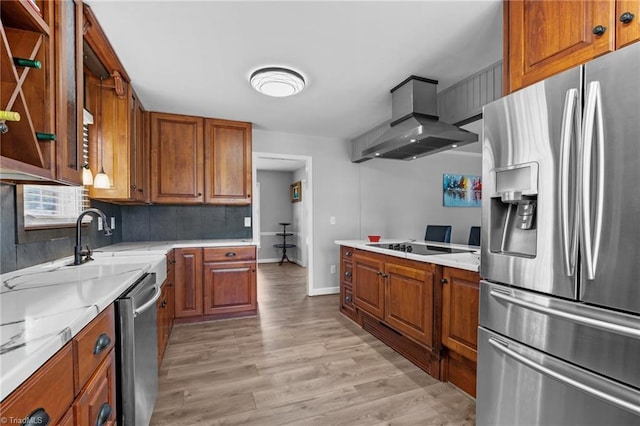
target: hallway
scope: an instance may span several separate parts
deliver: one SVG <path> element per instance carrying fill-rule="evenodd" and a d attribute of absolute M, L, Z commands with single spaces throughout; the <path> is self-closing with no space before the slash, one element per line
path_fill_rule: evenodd
<path fill-rule="evenodd" d="M 258 269 L 258 293 L 259 313 L 258 317 L 174 326 L 160 374 L 159 393 L 151 425 L 220 425 L 224 424 L 279 425 L 289 424 L 310 425 L 388 425 L 419 425 L 434 424 L 473 425 L 475 417 L 475 402 L 452 386 L 435 380 L 342 315 L 338 311 L 338 295 L 306 297 L 306 270 L 294 264 L 261 264 Z"/>

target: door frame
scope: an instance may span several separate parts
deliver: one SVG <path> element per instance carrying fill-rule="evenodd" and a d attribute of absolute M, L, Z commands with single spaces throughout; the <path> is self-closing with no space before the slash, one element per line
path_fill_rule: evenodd
<path fill-rule="evenodd" d="M 254 195 L 259 192 L 259 186 L 257 180 L 257 159 L 292 160 L 303 161 L 306 176 L 302 181 L 303 207 L 303 211 L 307 213 L 303 218 L 303 235 L 307 253 L 307 295 L 310 296 L 314 295 L 313 288 L 313 267 L 314 263 L 313 248 L 313 201 L 312 160 L 311 156 L 258 152 L 254 151 L 252 160 L 252 187 Z M 255 198 L 252 207 L 252 219 L 254 226 L 252 226 L 252 234 L 253 242 L 258 246 L 260 242 L 260 228 L 259 223 L 260 207 L 256 205 Z"/>

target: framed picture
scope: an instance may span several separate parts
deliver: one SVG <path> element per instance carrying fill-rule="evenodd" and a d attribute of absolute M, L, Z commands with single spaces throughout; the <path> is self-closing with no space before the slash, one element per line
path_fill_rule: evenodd
<path fill-rule="evenodd" d="M 481 207 L 482 195 L 482 181 L 481 176 L 454 174 L 443 174 L 443 205 L 446 207 Z"/>
<path fill-rule="evenodd" d="M 291 202 L 300 202 L 302 199 L 302 195 L 301 180 L 290 185 L 290 194 Z"/>

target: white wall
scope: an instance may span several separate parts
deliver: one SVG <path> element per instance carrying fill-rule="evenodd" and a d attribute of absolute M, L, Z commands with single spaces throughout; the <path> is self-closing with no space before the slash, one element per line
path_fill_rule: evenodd
<path fill-rule="evenodd" d="M 394 238 L 423 240 L 426 224 L 452 225 L 451 243 L 468 243 L 469 227 L 481 225 L 481 208 L 443 207 L 442 178 L 443 173 L 481 175 L 481 156 L 477 154 L 446 151 L 434 155 L 423 157 L 413 161 L 374 159 L 360 164 L 361 235 L 364 239 L 369 234 L 380 235 L 384 238 Z"/>
<path fill-rule="evenodd" d="M 346 140 L 291 134 L 253 129 L 253 150 L 257 152 L 312 156 L 313 174 L 311 184 L 313 189 L 314 222 L 311 236 L 313 244 L 313 288 L 310 294 L 318 294 L 336 292 L 339 286 L 338 274 L 330 274 L 330 265 L 336 265 L 339 271 L 339 251 L 334 241 L 340 239 L 350 239 L 359 238 L 360 219 L 359 194 L 359 166 L 350 162 L 350 143 Z M 337 222 L 332 226 L 329 219 L 333 215 Z M 303 199 L 305 194 L 303 189 Z"/>
<path fill-rule="evenodd" d="M 260 184 L 260 248 L 258 252 L 258 261 L 270 261 L 279 260 L 282 256 L 282 250 L 274 248 L 272 244 L 282 243 L 282 237 L 274 235 L 282 231 L 282 226 L 278 223 L 283 222 L 293 224 L 293 206 L 290 200 L 289 190 L 291 182 L 293 181 L 293 172 L 279 171 L 258 170 L 256 179 Z M 286 250 L 288 257 L 292 260 L 296 259 L 296 248 Z M 287 243 L 294 243 L 293 238 L 289 237 Z M 291 231 L 293 227 L 287 227 L 287 232 Z"/>

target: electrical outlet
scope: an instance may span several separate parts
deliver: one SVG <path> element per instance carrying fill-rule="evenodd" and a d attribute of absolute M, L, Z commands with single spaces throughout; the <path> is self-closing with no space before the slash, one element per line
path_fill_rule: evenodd
<path fill-rule="evenodd" d="M 331 216 L 330 219 L 330 223 L 331 225 L 335 225 L 336 223 L 336 218 L 335 216 Z"/>
<path fill-rule="evenodd" d="M 102 219 L 103 218 L 99 217 L 97 219 L 97 225 L 98 231 L 102 231 L 103 230 L 103 226 Z"/>
<path fill-rule="evenodd" d="M 336 272 L 336 265 L 330 265 L 330 272 L 331 274 L 335 274 Z"/>
<path fill-rule="evenodd" d="M 251 217 L 244 217 L 244 227 L 251 227 Z"/>
<path fill-rule="evenodd" d="M 111 218 L 111 222 L 110 226 L 112 230 L 116 228 L 116 224 L 115 217 L 112 216 Z"/>

